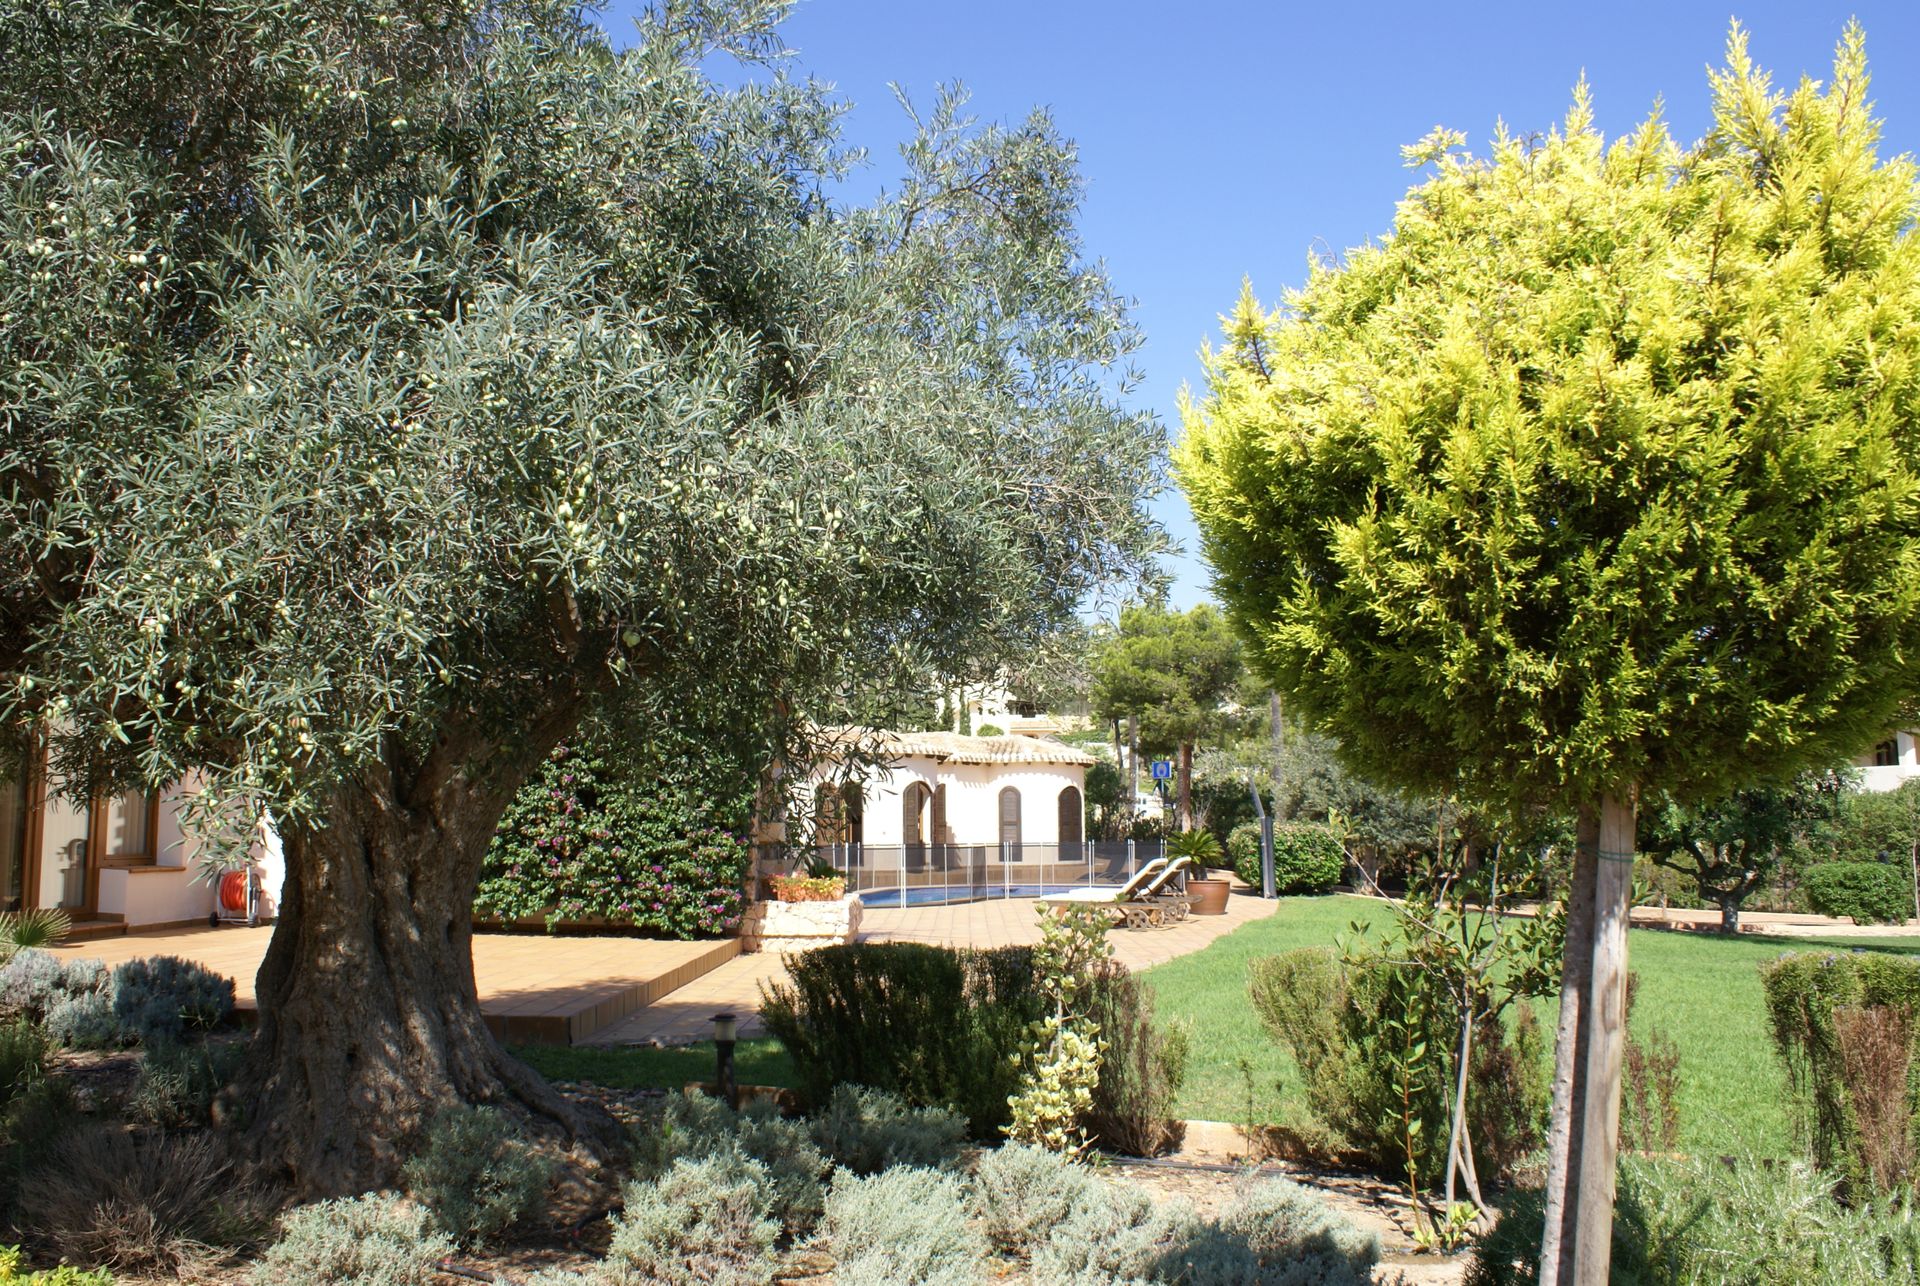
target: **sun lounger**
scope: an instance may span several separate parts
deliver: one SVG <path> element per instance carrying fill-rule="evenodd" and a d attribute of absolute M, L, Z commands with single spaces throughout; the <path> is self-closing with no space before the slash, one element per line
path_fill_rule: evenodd
<path fill-rule="evenodd" d="M 1125 885 L 1118 888 L 1085 888 L 1043 897 L 1039 901 L 1051 905 L 1089 905 L 1103 907 L 1116 914 L 1127 928 L 1157 927 L 1186 917 L 1190 905 L 1184 893 L 1177 891 L 1174 881 L 1191 864 L 1189 859 L 1180 857 L 1172 860 L 1156 859 L 1145 866 Z"/>
<path fill-rule="evenodd" d="M 1133 899 L 1157 877 L 1167 865 L 1167 858 L 1156 858 L 1141 867 L 1127 883 L 1116 887 L 1096 886 L 1076 888 L 1061 893 L 1044 895 L 1039 901 L 1054 902 L 1107 904 Z"/>

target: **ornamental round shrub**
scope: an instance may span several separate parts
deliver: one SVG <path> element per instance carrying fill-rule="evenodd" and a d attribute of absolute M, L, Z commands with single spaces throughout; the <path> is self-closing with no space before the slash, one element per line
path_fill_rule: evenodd
<path fill-rule="evenodd" d="M 441 1110 L 430 1123 L 423 1148 L 403 1165 L 400 1181 L 408 1194 L 427 1208 L 435 1226 L 465 1246 L 486 1243 L 541 1217 L 554 1171 L 553 1162 L 517 1133 L 510 1118 L 496 1108 L 461 1104 Z"/>
<path fill-rule="evenodd" d="M 380 1286 L 430 1286 L 437 1280 L 436 1263 L 454 1252 L 453 1241 L 430 1229 L 426 1211 L 391 1194 L 370 1194 L 354 1198 L 323 1201 L 293 1210 L 283 1219 L 280 1236 L 253 1268 L 253 1286 L 339 1286 L 343 1283 L 376 1283 Z"/>
<path fill-rule="evenodd" d="M 738 926 L 750 853 L 741 836 L 707 821 L 735 811 L 727 801 L 706 801 L 622 774 L 606 756 L 584 743 L 556 747 L 539 775 L 516 796 L 488 849 L 475 902 L 475 912 L 510 919 L 541 916 L 547 924 L 596 918 L 677 938 L 720 937 Z"/>
<path fill-rule="evenodd" d="M 217 1026 L 231 1013 L 236 999 L 233 981 L 194 962 L 177 957 L 161 956 L 135 959 L 121 964 L 113 971 L 110 988 L 113 1014 L 127 1034 L 150 1046 L 180 1040 L 188 1030 L 202 1031 Z"/>
<path fill-rule="evenodd" d="M 736 1153 L 698 1159 L 679 1158 L 657 1181 L 631 1183 L 626 1187 L 624 1210 L 616 1220 L 605 1264 L 614 1280 L 654 1283 L 660 1286 L 764 1286 L 772 1281 L 778 1261 L 773 1249 L 780 1225 L 770 1216 L 770 1185 L 765 1167 Z"/>
<path fill-rule="evenodd" d="M 813 1139 L 831 1161 L 857 1174 L 871 1175 L 896 1166 L 942 1169 L 955 1165 L 966 1137 L 967 1123 L 959 1114 L 942 1107 L 914 1107 L 889 1092 L 844 1083 L 836 1087 L 827 1104 L 811 1123 Z"/>
<path fill-rule="evenodd" d="M 1905 875 L 1894 867 L 1878 862 L 1834 862 L 1812 866 L 1803 873 L 1802 881 L 1810 906 L 1821 915 L 1850 917 L 1857 923 L 1903 924 L 1914 912 L 1912 890 Z"/>
<path fill-rule="evenodd" d="M 1306 822 L 1286 822 L 1274 827 L 1274 868 L 1276 892 L 1280 894 L 1315 894 L 1328 892 L 1338 883 L 1345 869 L 1346 855 L 1338 836 L 1325 825 Z M 1260 882 L 1257 842 L 1250 876 L 1243 870 L 1241 875 L 1257 888 Z"/>
<path fill-rule="evenodd" d="M 967 1221 L 967 1201 L 961 1181 L 951 1173 L 899 1165 L 865 1179 L 841 1171 L 828 1194 L 824 1224 L 826 1239 L 836 1260 L 834 1277 L 839 1286 L 971 1286 L 984 1280 L 982 1268 L 988 1257 L 986 1239 Z"/>
<path fill-rule="evenodd" d="M 44 950 L 28 948 L 17 951 L 0 969 L 0 1015 L 23 1017 L 36 1022 L 44 1022 L 54 1008 L 67 1001 L 106 993 L 109 979 L 103 963 L 92 959 L 66 961 Z"/>
<path fill-rule="evenodd" d="M 635 1166 L 637 1178 L 658 1178 L 677 1160 L 737 1155 L 758 1162 L 766 1171 L 769 1211 L 790 1233 L 809 1231 L 821 1213 L 824 1193 L 821 1181 L 830 1164 L 815 1145 L 805 1123 L 784 1118 L 770 1102 L 753 1102 L 736 1112 L 719 1099 L 704 1094 L 689 1092 L 666 1097 L 652 1116 L 636 1127 Z"/>

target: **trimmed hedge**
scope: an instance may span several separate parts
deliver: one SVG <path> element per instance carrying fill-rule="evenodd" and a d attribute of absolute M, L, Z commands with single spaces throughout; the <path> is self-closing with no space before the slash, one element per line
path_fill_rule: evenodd
<path fill-rule="evenodd" d="M 1346 866 L 1346 853 L 1336 833 L 1322 824 L 1306 822 L 1287 822 L 1274 825 L 1274 869 L 1277 894 L 1318 894 L 1330 891 L 1340 881 Z M 1228 842 L 1238 875 L 1257 890 L 1261 885 L 1258 823 L 1236 829 Z"/>
<path fill-rule="evenodd" d="M 1009 1119 L 1008 1099 L 1019 1086 L 1017 1062 L 1029 1026 L 1044 1012 L 1030 947 L 959 951 L 912 942 L 838 944 L 790 958 L 787 983 L 763 987 L 762 1020 L 793 1057 L 802 1097 L 813 1106 L 825 1105 L 836 1086 L 847 1084 L 886 1090 L 914 1106 L 950 1108 L 965 1117 L 974 1138 L 995 1139 Z"/>
<path fill-rule="evenodd" d="M 1810 905 L 1818 914 L 1850 917 L 1857 923 L 1904 924 L 1914 911 L 1912 890 L 1906 875 L 1898 868 L 1878 862 L 1833 862 L 1812 866 L 1803 873 L 1802 882 Z"/>

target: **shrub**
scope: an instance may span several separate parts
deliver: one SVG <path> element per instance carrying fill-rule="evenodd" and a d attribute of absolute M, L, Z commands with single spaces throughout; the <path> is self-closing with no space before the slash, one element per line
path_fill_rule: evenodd
<path fill-rule="evenodd" d="M 769 1184 L 769 1210 L 791 1233 L 808 1230 L 821 1214 L 823 1199 L 821 1180 L 829 1166 L 805 1124 L 784 1119 L 771 1104 L 755 1102 L 736 1114 L 721 1099 L 690 1093 L 666 1097 L 655 1117 L 639 1136 L 636 1162 L 641 1178 L 654 1178 L 665 1172 L 675 1160 L 739 1154 L 764 1166 Z"/>
<path fill-rule="evenodd" d="M 1912 1031 L 1920 1014 L 1920 961 L 1882 954 L 1788 953 L 1760 969 L 1773 1041 L 1784 1062 L 1796 1122 L 1816 1166 L 1834 1176 L 1848 1197 L 1871 1190 L 1874 1143 L 1866 1135 L 1854 1085 L 1866 1086 L 1872 1080 L 1850 1077 L 1840 1030 L 1846 1021 L 1836 1016 L 1846 1011 L 1882 1008 Z M 1904 1091 L 1898 1098 L 1911 1126 L 1911 1100 Z"/>
<path fill-rule="evenodd" d="M 1836 1009 L 1833 1016 L 1842 1083 L 1854 1110 L 1858 1132 L 1861 1169 L 1877 1190 L 1884 1193 L 1906 1192 L 1915 1174 L 1914 1119 L 1911 1084 L 1912 1046 L 1911 1022 L 1900 1010 L 1883 1006 Z"/>
<path fill-rule="evenodd" d="M 22 948 L 0 968 L 0 1015 L 23 1017 L 43 1023 L 52 1008 L 66 1000 L 106 991 L 108 980 L 104 966 L 97 960 L 66 961 L 43 950 Z"/>
<path fill-rule="evenodd" d="M 1045 1149 L 1018 1143 L 1008 1143 L 983 1155 L 974 1171 L 972 1193 L 973 1207 L 990 1239 L 1003 1249 L 1020 1249 L 1042 1243 L 1079 1208 L 1100 1197 L 1100 1181 L 1087 1168 Z"/>
<path fill-rule="evenodd" d="M 1221 1270 L 1229 1269 L 1241 1247 L 1252 1272 L 1236 1276 L 1216 1270 L 1210 1276 L 1222 1286 L 1241 1281 L 1306 1286 L 1368 1286 L 1381 1251 L 1377 1237 L 1354 1226 L 1320 1197 L 1285 1179 L 1266 1179 L 1241 1183 L 1232 1202 L 1221 1214 L 1208 1241 L 1222 1249 L 1217 1258 Z M 1210 1278 L 1197 1261 L 1191 1281 L 1200 1286 Z"/>
<path fill-rule="evenodd" d="M 962 1114 L 974 1138 L 994 1139 L 1009 1118 L 1008 1099 L 1018 1087 L 1019 1075 L 1012 1058 L 1022 1050 L 1029 1025 L 1043 1014 L 1030 948 L 960 951 L 914 943 L 858 943 L 821 948 L 790 959 L 787 983 L 763 988 L 762 1019 L 792 1057 L 805 1101 L 823 1105 L 836 1085 L 863 1085 L 892 1092 L 914 1106 L 946 1106 Z"/>
<path fill-rule="evenodd" d="M 0 1286 L 115 1286 L 111 1273 L 88 1271 L 65 1265 L 46 1271 L 30 1270 L 23 1268 L 20 1247 L 0 1246 Z"/>
<path fill-rule="evenodd" d="M 1225 847 L 1227 859 L 1241 879 L 1257 890 L 1261 888 L 1261 827 L 1258 821 L 1238 823 L 1228 834 Z"/>
<path fill-rule="evenodd" d="M 113 1048 L 123 1043 L 128 1033 L 116 1017 L 111 1003 L 106 995 L 96 992 L 65 996 L 52 1004 L 46 1015 L 45 1027 L 49 1037 L 59 1044 L 70 1048 L 92 1050 Z"/>
<path fill-rule="evenodd" d="M 462 1245 L 488 1242 L 543 1213 L 554 1164 L 517 1133 L 510 1118 L 495 1108 L 462 1104 L 440 1110 L 430 1122 L 424 1146 L 401 1169 L 401 1183 L 407 1194 L 426 1208 L 435 1226 Z"/>
<path fill-rule="evenodd" d="M 1914 912 L 1912 889 L 1907 876 L 1900 869 L 1876 862 L 1831 862 L 1810 867 L 1802 874 L 1802 884 L 1810 906 L 1820 915 L 1851 917 L 1858 924 L 1880 923 L 1903 924 Z"/>
<path fill-rule="evenodd" d="M 966 1122 L 954 1112 L 938 1107 L 912 1107 L 893 1094 L 852 1085 L 837 1086 L 824 1109 L 811 1122 L 812 1137 L 823 1153 L 836 1164 L 861 1175 L 872 1175 L 896 1165 L 938 1169 L 955 1165 L 966 1136 Z"/>
<path fill-rule="evenodd" d="M 176 1274 L 207 1259 L 209 1247 L 245 1242 L 265 1225 L 261 1195 L 240 1181 L 233 1162 L 211 1136 L 134 1135 L 115 1127 L 71 1131 L 51 1147 L 25 1181 L 19 1204 L 26 1224 L 41 1230 L 49 1245 L 65 1259 L 131 1272 Z"/>
<path fill-rule="evenodd" d="M 1303 822 L 1277 823 L 1274 829 L 1274 867 L 1276 892 L 1283 895 L 1327 893 L 1338 883 L 1345 871 L 1346 857 L 1344 847 L 1335 832 L 1322 824 Z M 1256 837 L 1252 883 L 1258 888 L 1260 878 Z"/>
<path fill-rule="evenodd" d="M 432 1230 L 427 1212 L 391 1194 L 369 1194 L 353 1198 L 324 1201 L 298 1208 L 283 1218 L 279 1239 L 265 1252 L 251 1275 L 256 1286 L 431 1286 L 439 1279 L 434 1266 L 456 1249 L 450 1239 Z"/>
<path fill-rule="evenodd" d="M 1457 1035 L 1442 1009 L 1407 1005 L 1407 995 L 1420 982 L 1408 965 L 1378 958 L 1347 966 L 1330 949 L 1305 948 L 1255 960 L 1249 965 L 1249 992 L 1255 1009 L 1268 1033 L 1286 1045 L 1301 1070 L 1308 1110 L 1346 1146 L 1371 1165 L 1398 1175 L 1406 1170 L 1402 1098 L 1389 1043 L 1377 1038 L 1393 1022 L 1412 1022 L 1428 1050 L 1451 1050 Z M 1519 1005 L 1510 1028 L 1477 1028 L 1469 1073 L 1468 1124 L 1479 1175 L 1500 1176 L 1538 1143 L 1547 1102 L 1539 1025 L 1527 1005 Z M 1413 1114 L 1428 1125 L 1416 1141 L 1415 1159 L 1422 1177 L 1437 1174 L 1444 1160 L 1452 1080 L 1447 1057 L 1423 1060 L 1413 1078 Z"/>
<path fill-rule="evenodd" d="M 780 1225 L 770 1217 L 770 1188 L 766 1170 L 757 1162 L 736 1154 L 697 1159 L 677 1159 L 659 1179 L 626 1185 L 624 1211 L 616 1220 L 606 1262 L 609 1269 L 641 1281 L 669 1286 L 761 1286 L 772 1281 L 777 1261 L 773 1247 Z"/>
<path fill-rule="evenodd" d="M 1920 1272 L 1920 1226 L 1910 1205 L 1846 1207 L 1835 1199 L 1832 1187 L 1803 1164 L 1719 1158 L 1696 1161 L 1649 1161 L 1627 1158 L 1619 1166 L 1609 1281 L 1617 1286 L 1667 1286 L 1671 1283 L 1808 1283 L 1823 1286 L 1875 1286 L 1888 1281 L 1913 1281 Z M 1476 1249 L 1463 1286 L 1530 1286 L 1537 1281 L 1537 1261 L 1544 1220 L 1541 1190 L 1513 1191 L 1498 1224 Z"/>
<path fill-rule="evenodd" d="M 44 1073 L 49 1052 L 47 1036 L 39 1027 L 23 1019 L 0 1023 L 0 1112 L 4 1110 L 18 1096 L 29 1089 Z"/>
<path fill-rule="evenodd" d="M 1096 1198 L 1076 1208 L 1032 1254 L 1033 1280 L 1041 1286 L 1119 1282 L 1185 1280 L 1181 1255 L 1198 1234 L 1201 1224 L 1187 1204 L 1171 1201 L 1156 1204 L 1136 1188 L 1098 1183 Z"/>
<path fill-rule="evenodd" d="M 750 812 L 753 778 L 715 760 L 710 748 L 691 744 L 663 754 L 665 747 L 649 746 L 657 761 L 644 767 L 633 762 L 630 745 L 615 755 L 605 730 L 597 730 L 554 750 L 539 774 L 519 792 L 488 847 L 475 902 L 476 912 L 509 918 L 542 916 L 549 927 L 566 920 L 600 919 L 679 938 L 721 936 L 736 927 L 744 907 L 743 888 L 751 861 L 740 833 Z"/>
<path fill-rule="evenodd" d="M 232 1011 L 236 994 L 233 981 L 189 960 L 169 956 L 139 958 L 122 963 L 112 972 L 111 991 L 114 1016 L 128 1033 L 148 1045 L 177 1041 L 189 1030 L 200 1031 L 219 1025 Z"/>
<path fill-rule="evenodd" d="M 827 1241 L 836 1260 L 835 1281 L 841 1286 L 965 1286 L 980 1281 L 988 1247 L 981 1235 L 967 1222 L 965 1195 L 960 1181 L 952 1174 L 904 1165 L 867 1178 L 837 1177 L 827 1197 L 824 1225 Z"/>
<path fill-rule="evenodd" d="M 191 1044 L 163 1044 L 148 1048 L 142 1057 L 138 1075 L 128 1098 L 127 1109 L 130 1119 L 170 1130 L 208 1124 L 214 1098 L 237 1074 L 247 1050 L 240 1042 L 203 1042 Z"/>
<path fill-rule="evenodd" d="M 42 1076 L 29 1079 L 0 1113 L 0 1226 L 4 1226 L 5 1217 L 13 1212 L 26 1188 L 25 1175 L 52 1154 L 56 1143 L 82 1123 L 83 1117 L 70 1082 L 63 1077 Z"/>
<path fill-rule="evenodd" d="M 1125 1154 L 1152 1157 L 1179 1145 L 1185 1125 L 1172 1112 L 1185 1075 L 1189 1046 L 1187 1029 L 1179 1025 L 1156 1029 L 1153 1022 L 1153 990 L 1120 965 L 1109 962 L 1096 971 L 1089 993 L 1088 1013 L 1106 1047 L 1084 1126 L 1094 1143 Z"/>

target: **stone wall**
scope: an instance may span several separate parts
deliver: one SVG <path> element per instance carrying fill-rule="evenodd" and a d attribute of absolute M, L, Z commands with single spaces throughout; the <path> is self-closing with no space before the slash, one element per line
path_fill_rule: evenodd
<path fill-rule="evenodd" d="M 849 895 L 836 900 L 799 902 L 759 901 L 749 906 L 742 919 L 739 933 L 744 951 L 798 952 L 838 943 L 851 943 L 857 934 L 863 913 L 863 904 L 858 895 Z"/>

